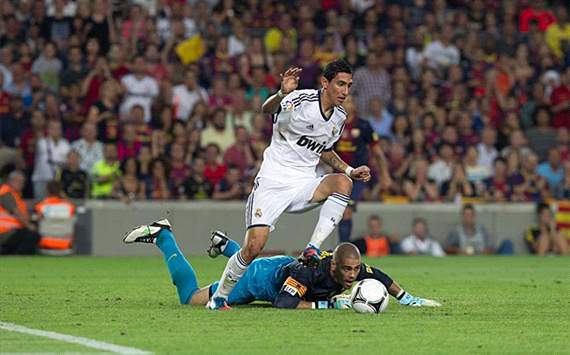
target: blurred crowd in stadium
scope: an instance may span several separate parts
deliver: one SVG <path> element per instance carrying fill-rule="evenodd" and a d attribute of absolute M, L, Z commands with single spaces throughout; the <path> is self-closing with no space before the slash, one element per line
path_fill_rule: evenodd
<path fill-rule="evenodd" d="M 2 1 L 0 8 L 0 167 L 4 176 L 15 168 L 25 171 L 28 179 L 23 197 L 44 197 L 47 183 L 58 178 L 68 198 L 119 198 L 125 201 L 152 199 L 220 200 L 245 199 L 271 135 L 271 118 L 260 113 L 261 103 L 279 88 L 279 74 L 292 65 L 303 69 L 299 88 L 317 88 L 321 68 L 331 60 L 343 57 L 354 67 L 353 115 L 370 122 L 387 157 L 392 180 L 389 186 L 374 179 L 361 195 L 364 200 L 381 201 L 535 201 L 570 198 L 570 24 L 567 1 L 411 0 L 234 1 L 116 0 Z M 345 141 L 359 140 L 359 129 L 345 129 Z"/>

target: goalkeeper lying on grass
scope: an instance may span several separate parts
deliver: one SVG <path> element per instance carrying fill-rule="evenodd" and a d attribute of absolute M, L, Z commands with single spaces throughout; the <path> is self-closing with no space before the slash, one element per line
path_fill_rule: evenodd
<path fill-rule="evenodd" d="M 402 305 L 436 307 L 441 306 L 438 302 L 413 296 L 401 289 L 399 285 L 380 270 L 362 263 L 358 249 L 352 243 L 341 243 L 332 254 L 323 253 L 320 265 L 316 268 L 304 266 L 291 256 L 277 256 L 265 258 L 259 258 L 254 261 L 229 295 L 228 301 L 229 305 L 246 304 L 256 301 L 268 301 L 279 308 L 349 308 L 348 295 L 340 295 L 351 287 L 354 282 L 368 278 L 373 278 L 381 282 Z M 173 282 L 177 288 L 179 299 L 182 304 L 198 304 L 205 305 L 218 286 L 217 282 L 199 289 L 195 273 L 177 245 L 169 221 L 165 219 L 147 225 L 140 226 L 125 234 L 124 243 L 155 243 L 163 254 Z M 212 234 L 209 255 L 215 257 L 221 254 L 229 258 L 240 249 L 239 244 L 217 231 Z"/>

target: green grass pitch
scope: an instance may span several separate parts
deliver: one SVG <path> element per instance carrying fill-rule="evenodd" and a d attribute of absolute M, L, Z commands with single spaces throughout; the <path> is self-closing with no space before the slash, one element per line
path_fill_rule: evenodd
<path fill-rule="evenodd" d="M 400 306 L 392 298 L 386 312 L 379 315 L 364 315 L 346 310 L 277 310 L 263 304 L 235 307 L 232 311 L 215 313 L 198 306 L 182 306 L 178 304 L 176 293 L 161 258 L 50 258 L 44 257 L 20 258 L 2 257 L 0 261 L 0 320 L 28 327 L 78 336 L 159 353 L 238 354 L 308 353 L 312 354 L 453 353 L 570 353 L 570 259 L 559 257 L 525 257 L 419 258 L 393 257 L 366 260 L 372 265 L 380 267 L 414 295 L 429 297 L 441 301 L 444 307 L 437 309 L 419 309 Z M 93 349 L 39 337 L 0 330 L 0 352 L 98 352 Z M 202 286 L 216 279 L 223 269 L 225 258 L 211 260 L 205 257 L 191 257 L 192 262 Z"/>

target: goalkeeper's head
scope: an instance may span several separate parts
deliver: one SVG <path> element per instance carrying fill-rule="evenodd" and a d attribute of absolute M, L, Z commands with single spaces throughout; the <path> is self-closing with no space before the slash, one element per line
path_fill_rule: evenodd
<path fill-rule="evenodd" d="M 331 273 L 336 282 L 343 286 L 344 290 L 350 288 L 360 272 L 361 262 L 361 256 L 359 251 L 354 244 L 345 242 L 338 245 L 334 250 L 331 265 Z"/>

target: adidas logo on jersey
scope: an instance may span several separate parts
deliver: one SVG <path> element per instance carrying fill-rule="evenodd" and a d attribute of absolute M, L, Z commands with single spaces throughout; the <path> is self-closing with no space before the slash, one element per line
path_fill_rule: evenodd
<path fill-rule="evenodd" d="M 297 142 L 295 143 L 298 145 L 302 147 L 306 147 L 308 149 L 317 153 L 321 153 L 324 149 L 325 147 L 325 143 L 321 144 L 305 136 L 301 136 Z"/>

